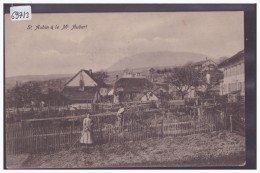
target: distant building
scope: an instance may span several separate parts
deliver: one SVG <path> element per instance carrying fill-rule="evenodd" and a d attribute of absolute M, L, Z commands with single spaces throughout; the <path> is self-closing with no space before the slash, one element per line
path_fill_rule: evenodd
<path fill-rule="evenodd" d="M 147 92 L 153 88 L 153 84 L 147 79 L 139 75 L 133 76 L 127 75 L 129 76 L 125 76 L 119 79 L 115 82 L 113 91 L 114 97 L 114 102 L 124 102 L 133 101 L 137 94 L 143 94 Z"/>
<path fill-rule="evenodd" d="M 202 73 L 203 73 L 206 83 L 212 85 L 219 85 L 219 80 L 223 78 L 223 73 L 218 68 L 218 64 L 212 60 L 208 58 L 206 60 L 200 61 L 192 64 L 193 67 L 198 70 Z"/>
<path fill-rule="evenodd" d="M 138 72 L 134 73 L 130 71 L 125 70 L 123 76 L 123 78 L 143 78 L 145 77 L 141 74 L 143 73 Z"/>
<path fill-rule="evenodd" d="M 220 95 L 229 95 L 229 102 L 236 100 L 233 96 L 235 95 L 244 97 L 245 93 L 245 80 L 244 61 L 244 49 L 233 56 L 227 59 L 220 63 L 218 67 L 224 72 L 224 77 L 222 83 L 221 81 L 220 90 Z"/>
<path fill-rule="evenodd" d="M 197 62 L 193 63 L 192 66 L 196 69 L 203 71 L 210 71 L 215 69 L 217 65 L 217 63 L 212 60 L 208 58 L 205 60 L 204 60 Z"/>
<path fill-rule="evenodd" d="M 193 99 L 191 98 L 196 98 L 197 96 L 196 88 L 192 86 L 192 87 L 189 88 L 191 89 L 188 89 L 187 93 L 184 97 L 184 98 Z"/>
<path fill-rule="evenodd" d="M 199 84 L 201 85 L 195 88 L 193 86 L 188 93 L 186 97 L 189 98 L 195 98 L 199 97 L 197 91 L 203 92 L 207 91 L 209 94 L 214 95 L 219 95 L 220 91 L 220 82 L 222 78 L 223 80 L 223 72 L 218 68 L 218 64 L 212 60 L 208 58 L 206 60 L 200 61 L 192 64 L 193 67 L 200 72 L 201 80 L 202 78 L 203 83 Z"/>
<path fill-rule="evenodd" d="M 155 93 L 149 92 L 147 93 L 141 97 L 140 101 L 141 99 L 141 102 L 158 101 L 160 99 L 154 94 Z"/>
<path fill-rule="evenodd" d="M 96 79 L 95 78 L 92 72 L 92 70 L 84 70 L 82 69 L 64 85 L 64 87 L 62 91 L 62 94 L 66 97 L 73 103 L 93 103 L 100 102 L 102 98 L 103 95 L 107 95 L 107 92 L 106 85 L 103 81 Z"/>
<path fill-rule="evenodd" d="M 170 91 L 169 92 L 170 89 L 169 84 L 165 82 L 165 83 L 160 82 L 162 83 L 158 82 L 157 83 L 153 83 L 155 84 L 154 89 L 154 93 L 158 93 L 157 94 L 162 92 L 165 93 L 169 93 Z"/>
<path fill-rule="evenodd" d="M 157 101 L 160 99 L 152 92 L 146 92 L 148 93 L 141 94 L 141 93 L 136 95 L 136 97 L 132 100 L 134 101 L 149 102 L 153 101 Z"/>

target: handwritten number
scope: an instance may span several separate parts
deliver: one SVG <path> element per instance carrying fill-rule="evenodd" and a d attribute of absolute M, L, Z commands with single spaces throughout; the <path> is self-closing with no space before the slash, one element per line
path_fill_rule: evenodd
<path fill-rule="evenodd" d="M 29 12 L 26 12 L 27 17 L 25 18 L 29 18 Z"/>
<path fill-rule="evenodd" d="M 18 19 L 25 18 L 29 18 L 29 14 L 30 16 L 29 12 L 22 12 L 14 11 L 11 16 L 12 19 Z"/>

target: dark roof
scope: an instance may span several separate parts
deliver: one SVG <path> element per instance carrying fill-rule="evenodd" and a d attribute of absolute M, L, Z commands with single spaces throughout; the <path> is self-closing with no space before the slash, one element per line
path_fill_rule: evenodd
<path fill-rule="evenodd" d="M 213 62 L 212 63 L 217 65 L 217 63 L 210 59 L 205 59 L 207 60 L 197 61 L 199 62 L 195 62 L 191 65 L 195 66 L 202 65 L 205 63 L 211 61 L 209 62 Z"/>
<path fill-rule="evenodd" d="M 94 99 L 95 95 L 98 90 L 96 87 L 84 87 L 84 91 L 79 91 L 80 87 L 65 87 L 62 92 L 63 95 L 73 101 L 91 101 L 91 103 Z"/>
<path fill-rule="evenodd" d="M 244 50 L 243 50 L 239 52 L 233 56 L 225 60 L 218 65 L 219 68 L 222 68 L 234 63 L 240 61 L 238 60 L 243 60 L 244 58 Z"/>
<path fill-rule="evenodd" d="M 154 87 L 156 90 L 161 88 L 165 90 L 169 90 L 169 84 L 167 83 L 160 83 L 158 82 L 154 84 L 157 86 Z"/>
<path fill-rule="evenodd" d="M 145 78 L 120 78 L 117 82 L 116 80 L 114 87 L 116 92 L 119 88 L 122 88 L 124 92 L 140 92 L 142 91 L 151 89 L 153 86 L 152 82 Z"/>
<path fill-rule="evenodd" d="M 87 70 L 81 69 L 83 70 L 81 70 L 76 74 L 67 82 L 63 85 L 65 86 L 75 78 L 79 73 L 83 71 L 91 77 L 98 85 L 98 87 L 106 87 L 106 84 L 104 83 L 105 82 L 99 79 L 96 79 L 93 74 L 93 73 Z"/>

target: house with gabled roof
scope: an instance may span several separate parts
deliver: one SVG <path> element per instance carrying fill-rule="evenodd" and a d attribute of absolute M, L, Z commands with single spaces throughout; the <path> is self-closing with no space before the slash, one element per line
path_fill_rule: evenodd
<path fill-rule="evenodd" d="M 141 94 L 145 93 L 149 91 L 153 88 L 153 83 L 144 77 L 138 76 L 132 77 L 134 76 L 124 76 L 116 81 L 114 85 L 113 94 L 114 92 L 114 102 L 122 102 L 133 101 L 137 94 Z"/>
<path fill-rule="evenodd" d="M 224 75 L 224 77 L 220 85 L 220 95 L 228 95 L 228 100 L 229 102 L 233 102 L 237 101 L 239 97 L 243 100 L 241 101 L 244 102 L 245 90 L 245 77 L 244 54 L 244 50 L 241 50 L 231 57 L 225 60 L 218 65 L 219 68 L 223 71 Z"/>
<path fill-rule="evenodd" d="M 216 62 L 209 58 L 206 58 L 206 60 L 204 60 L 192 63 L 192 66 L 196 69 L 203 71 L 210 71 L 215 69 L 215 67 L 216 69 L 218 64 Z"/>
<path fill-rule="evenodd" d="M 106 84 L 101 80 L 95 78 L 92 72 L 92 70 L 86 70 L 82 69 L 76 74 L 67 82 L 66 82 L 62 91 L 62 94 L 72 102 L 70 103 L 94 103 L 99 102 L 102 100 L 102 96 L 106 91 Z"/>

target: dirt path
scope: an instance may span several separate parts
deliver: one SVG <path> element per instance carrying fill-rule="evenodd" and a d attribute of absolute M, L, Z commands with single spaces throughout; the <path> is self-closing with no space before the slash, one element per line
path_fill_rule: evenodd
<path fill-rule="evenodd" d="M 216 166 L 221 165 L 243 165 L 245 158 L 245 138 L 236 134 L 225 131 L 218 132 L 206 133 L 184 136 L 159 138 L 142 141 L 123 143 L 125 144 L 111 144 L 97 145 L 94 147 L 77 149 L 73 149 L 66 151 L 62 151 L 50 154 L 30 155 L 25 159 L 24 158 L 20 160 L 15 156 L 8 156 L 7 161 L 8 168 L 73 168 L 122 167 L 163 167 L 208 166 L 212 165 Z"/>

